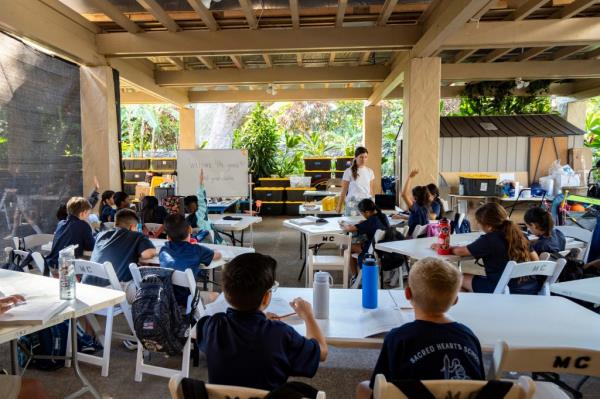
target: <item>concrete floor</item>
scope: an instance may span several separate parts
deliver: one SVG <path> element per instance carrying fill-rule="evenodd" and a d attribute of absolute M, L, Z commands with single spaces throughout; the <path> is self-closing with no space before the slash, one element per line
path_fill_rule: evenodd
<path fill-rule="evenodd" d="M 133 380 L 135 365 L 135 352 L 128 352 L 116 339 L 113 344 L 109 377 L 100 377 L 100 368 L 81 364 L 82 371 L 106 398 L 141 398 L 148 399 L 169 398 L 166 378 L 144 376 L 143 382 L 136 384 Z M 326 392 L 328 398 L 339 399 L 353 398 L 355 386 L 358 382 L 369 378 L 378 355 L 378 350 L 330 348 L 328 360 L 321 367 L 313 379 L 300 379 Z M 302 263 L 299 257 L 299 233 L 281 227 L 284 218 L 271 217 L 264 220 L 255 230 L 254 238 L 256 251 L 273 255 L 278 261 L 277 279 L 282 286 L 300 286 L 304 283 L 297 280 Z M 35 370 L 27 370 L 27 376 L 41 379 L 51 398 L 61 398 L 77 390 L 79 386 L 72 369 L 62 369 L 55 372 L 42 372 Z M 600 399 L 600 379 L 596 378 L 586 383 L 583 389 L 584 397 L 591 399 Z M 200 367 L 192 367 L 190 373 L 193 378 L 207 379 L 206 370 L 201 362 Z M 0 367 L 9 366 L 7 345 L 1 345 L 0 350 Z M 153 362 L 178 365 L 181 358 L 165 359 L 154 354 Z M 565 380 L 570 383 L 575 383 L 580 378 L 566 376 Z M 120 320 L 115 327 L 124 326 Z M 489 355 L 484 361 L 489 365 Z"/>

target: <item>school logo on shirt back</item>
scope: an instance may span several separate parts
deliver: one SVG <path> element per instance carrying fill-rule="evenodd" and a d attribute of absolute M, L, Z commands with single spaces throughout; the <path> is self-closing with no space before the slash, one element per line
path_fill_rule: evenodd
<path fill-rule="evenodd" d="M 471 379 L 466 373 L 465 368 L 461 364 L 459 359 L 457 358 L 450 359 L 449 355 L 445 355 L 443 361 L 443 366 L 441 370 L 444 374 L 444 379 L 458 380 L 462 380 Z"/>

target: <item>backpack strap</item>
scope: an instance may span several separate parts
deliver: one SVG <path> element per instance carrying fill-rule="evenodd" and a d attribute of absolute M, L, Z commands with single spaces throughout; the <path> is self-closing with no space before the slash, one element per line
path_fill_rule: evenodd
<path fill-rule="evenodd" d="M 284 384 L 275 389 L 265 396 L 264 399 L 302 399 L 306 398 L 311 399 L 315 399 L 318 393 L 318 390 L 311 386 L 305 383 L 297 381 L 292 381 Z"/>
<path fill-rule="evenodd" d="M 508 381 L 490 380 L 482 388 L 475 397 L 475 399 L 503 399 L 511 389 L 513 387 L 513 383 Z"/>
<path fill-rule="evenodd" d="M 180 383 L 184 399 L 209 399 L 209 397 L 204 381 L 187 378 L 183 378 Z"/>
<path fill-rule="evenodd" d="M 389 382 L 394 384 L 407 398 L 412 399 L 435 399 L 435 397 L 420 380 L 393 380 Z"/>

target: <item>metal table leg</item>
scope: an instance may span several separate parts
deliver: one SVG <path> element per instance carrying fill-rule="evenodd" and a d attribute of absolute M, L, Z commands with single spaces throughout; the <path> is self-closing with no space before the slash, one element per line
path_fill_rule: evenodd
<path fill-rule="evenodd" d="M 88 392 L 96 399 L 101 399 L 101 395 L 99 393 L 81 372 L 78 362 L 77 357 L 77 319 L 73 317 L 70 321 L 71 335 L 71 363 L 76 375 L 82 383 L 83 387 L 79 390 L 68 396 L 64 399 L 72 399 L 83 395 Z"/>
<path fill-rule="evenodd" d="M 244 246 L 244 231 L 246 230 L 242 230 L 241 233 L 241 237 L 240 244 L 243 248 Z"/>
<path fill-rule="evenodd" d="M 10 341 L 10 354 L 11 370 L 11 374 L 14 375 L 18 375 L 20 374 L 20 370 L 18 362 L 17 345 L 17 340 L 15 339 Z"/>
<path fill-rule="evenodd" d="M 306 254 L 307 238 L 304 233 L 301 232 L 301 253 L 303 252 L 304 254 L 302 267 L 300 273 L 298 277 L 298 281 L 300 281 L 306 267 L 306 261 L 307 263 Z"/>

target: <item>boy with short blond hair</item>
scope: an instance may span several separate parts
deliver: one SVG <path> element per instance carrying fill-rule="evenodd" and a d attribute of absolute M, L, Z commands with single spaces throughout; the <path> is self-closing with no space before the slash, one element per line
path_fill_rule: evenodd
<path fill-rule="evenodd" d="M 371 396 L 376 374 L 383 374 L 387 380 L 412 379 L 419 380 L 460 379 L 485 380 L 480 343 L 472 331 L 467 327 L 450 319 L 445 313 L 458 301 L 458 294 L 462 281 L 462 276 L 456 267 L 443 260 L 435 258 L 425 258 L 414 264 L 410 271 L 405 294 L 413 306 L 415 314 L 415 321 L 403 325 L 390 331 L 385 338 L 384 343 L 370 381 L 361 383 L 357 388 L 357 399 L 367 398 Z"/>
<path fill-rule="evenodd" d="M 58 266 L 59 251 L 71 245 L 77 244 L 78 246 L 75 250 L 75 255 L 78 259 L 82 256 L 84 251 L 91 251 L 94 247 L 94 239 L 91 226 L 87 221 L 92 206 L 86 198 L 80 197 L 71 197 L 66 205 L 68 214 L 67 218 L 59 222 L 55 231 L 51 252 L 46 259 L 50 267 L 55 268 Z"/>

